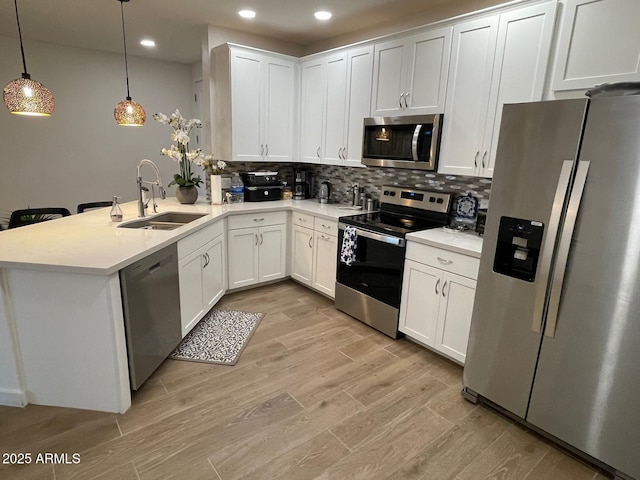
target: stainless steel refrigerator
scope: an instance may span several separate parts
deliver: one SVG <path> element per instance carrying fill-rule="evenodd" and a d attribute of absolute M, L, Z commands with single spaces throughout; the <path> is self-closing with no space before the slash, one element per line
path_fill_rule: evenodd
<path fill-rule="evenodd" d="M 625 95 L 508 105 L 504 107 L 469 341 L 464 374 L 464 397 L 494 404 L 579 451 L 612 468 L 622 478 L 640 478 L 640 95 Z"/>

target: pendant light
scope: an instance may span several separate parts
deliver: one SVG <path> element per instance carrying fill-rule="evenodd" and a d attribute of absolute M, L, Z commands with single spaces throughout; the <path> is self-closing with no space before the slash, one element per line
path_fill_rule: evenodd
<path fill-rule="evenodd" d="M 121 4 L 121 11 L 123 38 L 125 62 L 125 66 L 127 93 L 126 100 L 119 102 L 114 109 L 114 117 L 117 123 L 122 126 L 140 126 L 144 125 L 146 118 L 146 114 L 141 105 L 131 99 L 129 90 L 128 67 L 124 15 L 123 3 L 130 0 L 118 0 Z"/>
<path fill-rule="evenodd" d="M 27 71 L 25 56 L 18 13 L 17 0 L 14 0 L 21 50 L 24 71 L 21 78 L 13 80 L 4 87 L 3 92 L 3 99 L 5 104 L 11 113 L 20 115 L 43 116 L 51 116 L 55 105 L 53 96 L 49 90 L 41 83 L 31 79 Z"/>

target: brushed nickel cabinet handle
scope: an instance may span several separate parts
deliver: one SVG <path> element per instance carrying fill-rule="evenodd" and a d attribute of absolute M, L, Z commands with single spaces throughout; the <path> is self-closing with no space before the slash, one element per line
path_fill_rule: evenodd
<path fill-rule="evenodd" d="M 269 152 L 268 144 L 266 144 L 265 147 L 266 147 L 265 152 L 265 156 L 267 156 L 268 158 Z"/>
<path fill-rule="evenodd" d="M 253 221 L 255 222 L 259 222 L 264 221 L 264 217 L 260 218 L 254 218 Z"/>
<path fill-rule="evenodd" d="M 405 108 L 408 108 L 408 100 L 410 93 L 411 92 L 406 92 L 405 95 L 404 100 L 404 104 Z"/>
<path fill-rule="evenodd" d="M 260 144 L 261 148 L 261 151 L 260 156 L 263 156 L 264 152 L 264 145 L 262 144 Z"/>
<path fill-rule="evenodd" d="M 474 165 L 477 169 L 478 166 L 478 162 L 477 164 L 479 153 L 480 155 L 480 151 L 477 151 L 475 155 L 474 161 Z"/>
<path fill-rule="evenodd" d="M 445 259 L 441 257 L 438 256 L 437 259 L 439 262 L 445 265 L 449 265 L 453 263 L 453 261 L 451 260 Z"/>
<path fill-rule="evenodd" d="M 260 245 L 264 244 L 263 243 L 263 235 L 264 234 L 260 233 Z"/>
<path fill-rule="evenodd" d="M 258 235 L 256 232 L 255 237 L 255 244 L 257 247 L 258 243 L 259 239 L 258 240 Z"/>
<path fill-rule="evenodd" d="M 406 94 L 402 93 L 400 96 L 399 101 L 399 108 L 402 109 L 403 107 L 402 103 L 404 95 Z"/>
<path fill-rule="evenodd" d="M 442 296 L 445 297 L 445 290 L 448 282 L 446 280 L 443 285 L 442 292 Z"/>
<path fill-rule="evenodd" d="M 320 158 L 320 147 L 318 147 L 317 150 L 317 157 Z"/>
<path fill-rule="evenodd" d="M 435 286 L 435 291 L 436 295 L 439 295 L 438 288 L 440 282 L 440 278 L 439 280 L 438 278 Z"/>
<path fill-rule="evenodd" d="M 312 243 L 312 237 L 310 237 L 309 240 L 309 247 L 312 248 L 313 248 Z"/>
<path fill-rule="evenodd" d="M 486 150 L 483 154 L 481 162 L 483 170 L 485 167 L 486 169 L 485 160 L 487 155 L 487 151 Z"/>

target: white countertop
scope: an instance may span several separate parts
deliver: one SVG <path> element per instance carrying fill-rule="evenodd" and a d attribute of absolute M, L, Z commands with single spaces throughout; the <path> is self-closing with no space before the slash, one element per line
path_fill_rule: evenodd
<path fill-rule="evenodd" d="M 109 215 L 110 207 L 90 211 L 80 214 L 0 232 L 0 267 L 88 274 L 110 275 L 130 264 L 168 245 L 172 244 L 211 223 L 232 214 L 286 210 L 299 211 L 330 219 L 361 213 L 362 210 L 346 209 L 336 204 L 320 204 L 315 199 L 299 201 L 289 200 L 262 202 L 248 202 L 239 204 L 216 206 L 203 201 L 190 205 L 181 205 L 174 197 L 157 201 L 159 213 L 172 211 L 206 213 L 204 217 L 171 231 L 117 228 L 121 223 L 112 222 Z M 121 205 L 124 217 L 123 222 L 137 219 L 137 203 L 133 201 Z"/>
<path fill-rule="evenodd" d="M 460 231 L 444 228 L 439 228 L 407 234 L 406 239 L 414 242 L 432 246 L 478 258 L 480 258 L 483 240 L 477 233 L 470 231 Z"/>

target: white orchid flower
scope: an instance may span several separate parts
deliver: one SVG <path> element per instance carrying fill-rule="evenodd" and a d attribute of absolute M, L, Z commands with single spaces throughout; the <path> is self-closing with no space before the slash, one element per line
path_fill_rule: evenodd
<path fill-rule="evenodd" d="M 175 130 L 173 134 L 172 135 L 172 140 L 179 143 L 183 145 L 187 145 L 189 143 L 190 139 L 189 137 L 184 131 L 180 130 Z"/>

